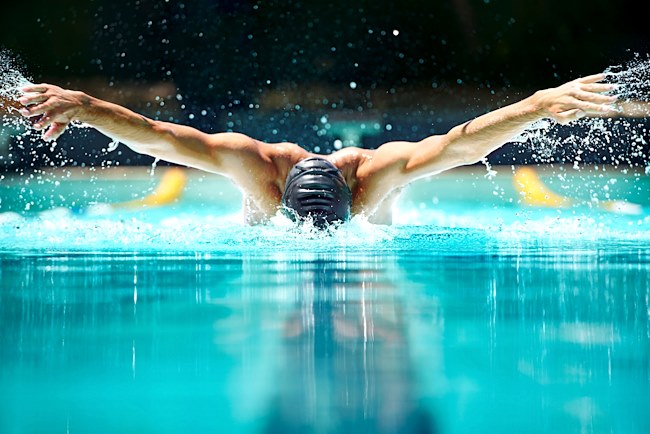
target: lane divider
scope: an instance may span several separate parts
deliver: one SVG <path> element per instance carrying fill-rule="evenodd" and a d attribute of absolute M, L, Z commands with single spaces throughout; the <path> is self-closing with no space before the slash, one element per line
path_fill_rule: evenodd
<path fill-rule="evenodd" d="M 532 167 L 526 166 L 516 167 L 513 177 L 513 184 L 523 204 L 534 207 L 565 208 L 580 205 L 587 205 L 589 204 L 605 211 L 621 214 L 627 214 L 634 215 L 641 214 L 643 210 L 641 206 L 637 204 L 623 200 L 612 200 L 592 202 L 560 195 L 552 191 L 542 182 L 537 173 Z"/>
<path fill-rule="evenodd" d="M 166 205 L 171 203 L 177 200 L 181 197 L 187 182 L 187 178 L 183 169 L 176 167 L 171 167 L 165 171 L 159 183 L 152 193 L 142 198 L 129 201 L 110 204 L 112 208 L 117 210 L 132 209 L 155 207 Z"/>

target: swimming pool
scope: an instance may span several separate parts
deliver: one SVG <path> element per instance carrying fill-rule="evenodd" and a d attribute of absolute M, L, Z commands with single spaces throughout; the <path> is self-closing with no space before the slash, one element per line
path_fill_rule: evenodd
<path fill-rule="evenodd" d="M 512 186 L 510 168 L 497 168 L 498 176 L 488 179 L 483 168 L 473 167 L 416 183 L 401 198 L 393 227 L 381 227 L 356 219 L 328 236 L 297 229 L 280 220 L 264 226 L 248 227 L 239 224 L 239 193 L 222 178 L 190 172 L 188 188 L 180 203 L 162 208 L 111 213 L 70 211 L 94 202 L 119 202 L 150 192 L 164 168 L 154 175 L 119 169 L 81 173 L 61 171 L 39 177 L 6 178 L 1 182 L 0 247 L 0 432 L 414 432 L 545 432 L 644 433 L 650 430 L 647 400 L 650 393 L 650 222 L 647 175 L 604 168 L 576 173 L 565 167 L 546 172 L 544 180 L 558 191 L 588 199 L 625 198 L 645 206 L 638 215 L 611 214 L 589 206 L 565 209 L 524 208 Z"/>

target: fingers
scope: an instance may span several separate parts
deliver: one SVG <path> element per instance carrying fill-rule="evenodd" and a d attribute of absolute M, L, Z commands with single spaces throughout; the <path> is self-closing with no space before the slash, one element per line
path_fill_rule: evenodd
<path fill-rule="evenodd" d="M 591 102 L 599 104 L 610 104 L 616 102 L 617 98 L 616 96 L 604 95 L 599 93 L 580 91 L 576 93 L 576 98 L 583 101 Z"/>
<path fill-rule="evenodd" d="M 21 109 L 19 110 L 20 114 L 26 117 L 32 117 L 45 114 L 50 108 L 49 104 L 42 103 L 44 104 L 35 105 Z"/>
<path fill-rule="evenodd" d="M 23 105 L 25 106 L 29 106 L 35 104 L 45 102 L 48 98 L 49 97 L 42 93 L 33 93 L 31 94 L 22 96 L 18 101 Z"/>
<path fill-rule="evenodd" d="M 36 121 L 33 125 L 33 127 L 37 130 L 43 130 L 48 128 L 53 122 L 53 118 L 50 116 L 42 116 L 41 118 Z"/>
<path fill-rule="evenodd" d="M 617 88 L 616 84 L 604 83 L 597 82 L 605 78 L 605 74 L 595 74 L 589 76 L 577 79 L 558 88 L 558 96 L 556 108 L 552 110 L 555 114 L 552 116 L 562 123 L 567 123 L 575 120 L 575 116 L 585 116 L 585 115 L 602 117 L 607 115 L 613 111 L 612 105 L 619 99 L 614 95 L 603 94 Z"/>
<path fill-rule="evenodd" d="M 47 141 L 52 141 L 58 139 L 68 126 L 68 122 L 54 122 L 51 126 L 45 133 L 42 138 Z"/>
<path fill-rule="evenodd" d="M 598 114 L 599 117 L 603 117 L 607 118 L 614 117 L 620 117 L 623 115 L 623 111 L 621 107 L 619 105 L 618 107 L 612 106 L 607 106 L 607 108 Z"/>
<path fill-rule="evenodd" d="M 617 89 L 618 86 L 614 84 L 604 83 L 586 83 L 579 87 L 584 91 L 591 92 L 602 93 L 611 91 Z"/>
<path fill-rule="evenodd" d="M 588 114 L 592 114 L 601 115 L 604 113 L 611 111 L 612 107 L 608 104 L 602 104 L 589 102 L 580 100 L 576 100 L 576 102 L 572 105 L 577 109 L 582 110 Z"/>
<path fill-rule="evenodd" d="M 43 84 L 34 85 L 30 85 L 22 87 L 21 89 L 23 93 L 42 93 L 46 91 L 47 91 L 48 85 L 43 83 Z"/>
<path fill-rule="evenodd" d="M 554 117 L 557 122 L 563 125 L 567 124 L 571 122 L 579 119 L 586 116 L 586 112 L 582 110 L 578 109 L 574 109 L 556 114 Z"/>
<path fill-rule="evenodd" d="M 45 94 L 49 89 L 57 87 L 43 83 L 41 84 L 24 86 L 21 90 L 24 95 L 20 97 L 18 101 L 25 107 L 18 110 L 23 116 L 32 118 L 42 116 L 36 119 L 33 126 L 38 130 L 44 130 L 43 139 L 47 141 L 57 140 L 69 125 L 69 120 L 63 120 L 57 108 L 59 105 L 55 99 L 50 102 L 50 95 Z"/>
<path fill-rule="evenodd" d="M 595 83 L 603 80 L 606 76 L 604 73 L 598 73 L 600 74 L 596 74 L 583 77 L 577 79 L 576 81 L 582 83 Z"/>

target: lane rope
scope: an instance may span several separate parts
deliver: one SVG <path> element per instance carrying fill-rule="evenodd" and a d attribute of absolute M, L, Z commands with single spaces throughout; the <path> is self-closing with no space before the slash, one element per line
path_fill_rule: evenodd
<path fill-rule="evenodd" d="M 637 204 L 623 200 L 611 200 L 594 202 L 590 202 L 557 194 L 548 188 L 541 180 L 535 169 L 528 166 L 516 167 L 513 177 L 513 184 L 523 204 L 534 207 L 566 208 L 578 205 L 594 205 L 598 208 L 606 211 L 621 214 L 637 215 L 642 213 L 642 206 Z"/>

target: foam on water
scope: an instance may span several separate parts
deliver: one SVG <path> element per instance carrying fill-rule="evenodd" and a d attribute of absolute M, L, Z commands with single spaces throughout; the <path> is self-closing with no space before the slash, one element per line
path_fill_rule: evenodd
<path fill-rule="evenodd" d="M 424 251 L 457 254 L 467 254 L 488 249 L 503 251 L 525 244 L 544 245 L 550 248 L 567 245 L 581 246 L 589 242 L 601 242 L 609 246 L 623 244 L 643 248 L 650 248 L 650 215 L 632 217 L 585 211 L 559 215 L 556 210 L 534 210 L 528 211 L 468 208 L 463 211 L 452 212 L 433 209 L 403 210 L 397 213 L 393 226 L 373 225 L 360 216 L 345 224 L 322 231 L 308 224 L 298 225 L 280 215 L 267 224 L 255 226 L 244 225 L 240 213 L 216 216 L 189 212 L 169 212 L 163 209 L 126 213 L 78 215 L 63 207 L 29 216 L 12 213 L 0 213 L 0 251 L 96 252 L 100 253 L 123 252 L 245 252 L 273 256 L 283 253 L 347 251 L 352 252 L 383 252 Z"/>
<path fill-rule="evenodd" d="M 361 217 L 354 218 L 351 222 L 322 231 L 308 223 L 299 225 L 278 214 L 268 225 L 248 226 L 242 223 L 241 213 L 217 216 L 183 213 L 179 214 L 153 210 L 134 213 L 90 213 L 80 216 L 65 208 L 57 208 L 26 217 L 12 212 L 0 214 L 0 250 L 36 250 L 44 248 L 61 251 L 86 250 L 90 247 L 99 251 L 127 251 L 144 249 L 160 251 L 215 250 L 241 250 L 252 249 L 271 252 L 282 251 L 325 250 L 358 246 L 364 249 L 393 239 L 395 228 L 388 226 L 374 226 Z"/>

